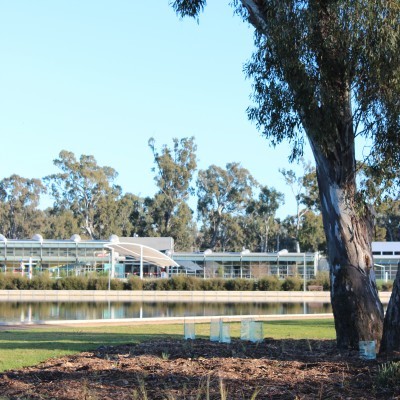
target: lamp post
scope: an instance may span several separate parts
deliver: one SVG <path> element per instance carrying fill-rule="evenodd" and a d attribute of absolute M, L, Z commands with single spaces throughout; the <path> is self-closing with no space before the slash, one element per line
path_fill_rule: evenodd
<path fill-rule="evenodd" d="M 109 257 L 109 261 L 108 276 L 108 291 L 112 290 L 111 289 L 111 269 L 112 267 L 111 252 L 108 252 Z"/>

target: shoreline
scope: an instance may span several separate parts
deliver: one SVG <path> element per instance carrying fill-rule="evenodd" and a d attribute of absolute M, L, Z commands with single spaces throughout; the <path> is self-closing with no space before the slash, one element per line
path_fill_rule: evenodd
<path fill-rule="evenodd" d="M 25 322 L 0 322 L 0 330 L 19 329 L 24 329 L 55 326 L 58 327 L 87 327 L 110 326 L 148 325 L 155 324 L 184 324 L 185 320 L 196 323 L 210 323 L 214 320 L 222 320 L 224 322 L 239 322 L 243 320 L 250 319 L 257 321 L 278 321 L 301 320 L 324 319 L 333 319 L 333 313 L 328 313 L 324 314 L 287 314 L 265 315 L 247 315 L 225 316 L 207 316 L 173 317 L 147 318 L 108 319 L 86 320 L 71 320 L 57 321 L 53 320 Z"/>
<path fill-rule="evenodd" d="M 188 302 L 290 302 L 305 302 L 326 303 L 330 303 L 330 292 L 318 291 L 146 291 L 140 290 L 134 291 L 112 290 L 14 290 L 0 290 L 0 302 L 110 302 Z M 390 298 L 391 292 L 379 292 L 380 299 L 384 303 L 388 303 Z"/>

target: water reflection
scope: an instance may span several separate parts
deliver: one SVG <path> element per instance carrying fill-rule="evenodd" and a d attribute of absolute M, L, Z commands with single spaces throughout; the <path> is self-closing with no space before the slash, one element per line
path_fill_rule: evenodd
<path fill-rule="evenodd" d="M 195 302 L 191 303 L 181 302 L 172 303 L 160 302 L 82 302 L 17 302 L 7 303 L 0 303 L 0 322 L 31 322 L 47 320 L 81 320 L 104 319 L 143 318 L 169 317 L 235 315 L 263 315 L 332 313 L 330 303 L 209 303 Z"/>

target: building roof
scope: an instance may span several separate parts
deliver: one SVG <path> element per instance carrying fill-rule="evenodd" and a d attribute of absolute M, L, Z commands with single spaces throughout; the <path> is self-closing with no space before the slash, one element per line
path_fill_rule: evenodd
<path fill-rule="evenodd" d="M 143 245 L 135 243 L 121 242 L 111 242 L 104 245 L 104 247 L 115 250 L 117 252 L 121 255 L 127 256 L 131 256 L 137 259 L 141 259 L 145 262 L 149 263 L 154 264 L 161 267 L 174 266 L 178 266 L 180 265 L 165 254 L 153 248 Z"/>

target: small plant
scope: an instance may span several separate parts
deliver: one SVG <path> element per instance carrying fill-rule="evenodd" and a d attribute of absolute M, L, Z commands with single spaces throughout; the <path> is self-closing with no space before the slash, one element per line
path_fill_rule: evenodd
<path fill-rule="evenodd" d="M 381 365 L 378 369 L 378 373 L 376 379 L 378 385 L 382 387 L 386 387 L 395 386 L 400 384 L 400 361 L 396 362 L 389 362 Z"/>
<path fill-rule="evenodd" d="M 144 378 L 140 376 L 137 376 L 138 385 L 139 387 L 137 391 L 135 389 L 133 394 L 135 399 L 136 398 L 142 400 L 148 400 L 147 391 L 146 391 Z"/>
<path fill-rule="evenodd" d="M 222 379 L 220 379 L 220 396 L 221 400 L 227 400 L 228 398 L 228 392 L 226 388 L 225 384 L 224 384 Z"/>
<path fill-rule="evenodd" d="M 165 352 L 164 353 L 163 351 L 161 356 L 163 360 L 169 360 L 170 356 L 170 354 Z"/>
<path fill-rule="evenodd" d="M 257 397 L 260 391 L 260 390 L 261 389 L 257 388 L 252 395 L 250 399 L 251 400 L 255 400 Z"/>

